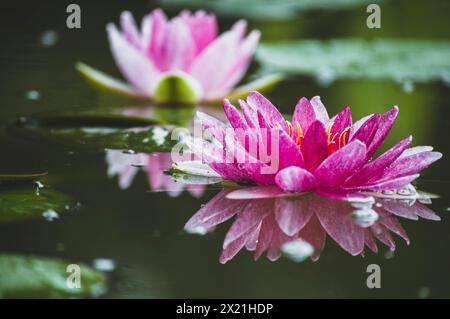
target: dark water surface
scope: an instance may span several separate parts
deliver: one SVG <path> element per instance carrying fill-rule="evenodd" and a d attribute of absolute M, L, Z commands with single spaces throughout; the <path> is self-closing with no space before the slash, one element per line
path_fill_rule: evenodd
<path fill-rule="evenodd" d="M 0 171 L 5 173 L 32 172 L 49 172 L 48 183 L 55 189 L 71 196 L 81 203 L 81 207 L 51 222 L 42 218 L 28 221 L 0 223 L 0 252 L 60 257 L 71 261 L 89 263 L 98 258 L 109 258 L 116 264 L 107 297 L 420 297 L 450 297 L 450 250 L 446 247 L 450 240 L 449 209 L 450 173 L 446 156 L 450 153 L 450 117 L 449 88 L 441 83 L 417 84 L 412 92 L 406 92 L 397 83 L 359 80 L 339 80 L 327 87 L 319 86 L 313 78 L 295 77 L 280 86 L 268 96 L 286 113 L 290 113 L 299 97 L 319 95 L 332 115 L 346 105 L 351 106 L 354 118 L 385 110 L 396 103 L 400 108 L 400 114 L 389 138 L 383 146 L 384 150 L 402 137 L 413 133 L 415 145 L 432 145 L 444 154 L 444 158 L 423 173 L 419 181 L 419 189 L 441 195 L 429 207 L 441 217 L 441 221 L 398 219 L 408 234 L 410 245 L 395 234 L 396 248 L 393 254 L 381 243 L 377 254 L 367 251 L 364 257 L 352 256 L 329 237 L 319 260 L 296 263 L 284 257 L 273 263 L 264 255 L 255 263 L 252 253 L 244 249 L 226 265 L 219 262 L 223 242 L 232 220 L 220 225 L 212 232 L 203 236 L 188 234 L 183 230 L 184 225 L 197 211 L 221 190 L 214 189 L 202 191 L 196 188 L 179 193 L 177 184 L 150 184 L 145 171 L 138 172 L 129 188 L 120 189 L 117 177 L 109 178 L 105 153 L 83 152 L 46 142 L 29 141 L 6 133 L 4 126 L 19 117 L 39 112 L 69 108 L 93 108 L 122 103 L 95 91 L 84 82 L 74 69 L 74 64 L 80 60 L 113 74 L 117 73 L 108 48 L 104 27 L 107 22 L 117 21 L 121 10 L 129 9 L 139 17 L 151 9 L 154 5 L 110 1 L 82 2 L 82 30 L 65 29 L 65 1 L 30 3 L 23 7 L 4 4 L 0 16 L 1 43 L 0 106 Z M 373 37 L 449 39 L 448 4 L 444 1 L 386 1 L 387 5 L 382 7 L 383 25 L 381 30 L 368 30 L 365 26 L 365 7 L 344 12 L 318 12 L 302 14 L 297 21 L 250 21 L 249 28 L 259 28 L 263 33 L 262 41 L 304 38 L 330 38 L 352 36 Z M 381 265 L 382 289 L 368 289 L 366 285 L 366 266 L 373 263 Z M 56 30 L 58 37 L 55 46 L 45 47 L 39 41 L 44 30 Z M 172 190 L 171 194 L 149 191 L 154 185 Z M 221 29 L 228 27 L 234 20 L 220 19 Z M 164 165 L 153 158 L 153 165 Z M 7 273 L 0 268 L 0 277 Z"/>

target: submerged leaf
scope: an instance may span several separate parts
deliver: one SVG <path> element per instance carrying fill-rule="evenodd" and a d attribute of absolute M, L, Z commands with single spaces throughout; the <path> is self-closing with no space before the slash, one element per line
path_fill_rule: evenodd
<path fill-rule="evenodd" d="M 291 74 L 302 74 L 314 76 L 322 83 L 327 84 L 339 78 L 364 78 L 380 80 L 388 79 L 403 83 L 423 82 L 435 80 L 450 81 L 450 42 L 439 41 L 405 40 L 381 39 L 370 41 L 348 38 L 350 39 L 337 39 L 328 41 L 306 40 L 260 45 L 257 51 L 256 58 L 267 71 L 285 72 Z"/>
<path fill-rule="evenodd" d="M 68 285 L 68 278 L 71 274 L 67 267 L 73 263 L 55 258 L 48 258 L 7 254 L 0 254 L 0 261 L 0 298 L 77 298 L 96 297 L 105 293 L 107 289 L 107 281 L 104 274 L 84 264 L 75 264 L 80 266 L 80 284 L 79 288 Z"/>

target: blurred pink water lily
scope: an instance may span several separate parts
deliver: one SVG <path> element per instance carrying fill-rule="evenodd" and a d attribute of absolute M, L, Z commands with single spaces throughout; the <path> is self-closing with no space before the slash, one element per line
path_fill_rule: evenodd
<path fill-rule="evenodd" d="M 164 171 L 171 167 L 172 162 L 170 153 L 136 154 L 128 154 L 118 150 L 111 150 L 107 152 L 106 159 L 108 166 L 108 176 L 112 178 L 117 175 L 120 189 L 125 189 L 129 188 L 139 171 L 146 171 L 150 187 L 152 191 L 165 192 L 172 197 L 180 196 L 183 191 L 187 190 L 193 197 L 198 198 L 202 196 L 205 189 L 205 185 L 193 184 L 184 184 L 173 180 L 172 177 L 165 174 Z"/>
<path fill-rule="evenodd" d="M 185 230 L 191 233 L 206 233 L 212 231 L 217 226 L 234 217 L 235 218 L 224 239 L 220 262 L 225 263 L 229 261 L 244 247 L 249 251 L 253 251 L 256 261 L 266 251 L 268 260 L 275 261 L 284 253 L 296 261 L 301 261 L 309 257 L 313 260 L 317 260 L 324 249 L 327 235 L 333 239 L 340 247 L 352 255 L 363 255 L 366 248 L 377 254 L 378 250 L 377 240 L 394 251 L 396 247 L 392 234 L 402 237 L 409 245 L 410 239 L 396 217 L 416 220 L 420 218 L 439 221 L 440 217 L 424 204 L 430 202 L 430 197 L 424 193 L 414 193 L 401 199 L 377 198 L 375 202 L 364 205 L 331 199 L 314 194 L 309 194 L 288 198 L 284 197 L 249 199 L 230 199 L 230 190 L 223 190 L 192 216 L 185 226 Z M 267 187 L 262 187 L 260 193 L 267 192 Z"/>
<path fill-rule="evenodd" d="M 418 177 L 420 171 L 442 157 L 442 153 L 434 152 L 431 146 L 419 146 L 408 148 L 412 141 L 411 136 L 405 138 L 377 158 L 372 157 L 386 138 L 398 114 L 398 108 L 395 106 L 383 114 L 370 114 L 353 124 L 350 108 L 346 107 L 331 119 L 318 96 L 311 99 L 301 98 L 295 108 L 291 122 L 286 120 L 274 105 L 258 92 L 250 92 L 246 101 L 239 100 L 241 113 L 227 100 L 223 100 L 223 108 L 231 125 L 231 129 L 224 123 L 202 113 L 198 113 L 198 118 L 202 125 L 215 139 L 214 143 L 193 138 L 188 143 L 193 153 L 224 179 L 240 182 L 250 181 L 260 185 L 277 185 L 279 189 L 274 191 L 273 197 L 282 191 L 293 192 L 313 191 L 319 194 L 338 199 L 351 199 L 368 197 L 367 192 L 380 192 L 401 189 Z"/>
<path fill-rule="evenodd" d="M 229 95 L 239 95 L 247 92 L 253 87 L 269 87 L 281 78 L 277 75 L 271 75 L 247 85 L 232 90 L 245 74 L 259 41 L 260 33 L 255 30 L 245 36 L 247 26 L 245 21 L 241 20 L 234 24 L 231 29 L 219 35 L 216 17 L 203 11 L 192 12 L 184 11 L 170 21 L 161 9 L 156 9 L 142 19 L 141 27 L 138 28 L 132 14 L 127 11 L 122 12 L 120 19 L 120 31 L 113 23 L 106 25 L 111 51 L 118 67 L 128 84 L 112 78 L 82 63 L 77 64 L 77 69 L 91 82 L 98 87 L 107 89 L 129 95 L 150 98 L 158 102 L 182 102 L 215 101 Z"/>

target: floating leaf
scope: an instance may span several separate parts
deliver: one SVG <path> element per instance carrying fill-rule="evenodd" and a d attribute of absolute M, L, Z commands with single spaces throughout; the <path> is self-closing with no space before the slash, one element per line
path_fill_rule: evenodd
<path fill-rule="evenodd" d="M 152 116 L 145 116 L 133 115 L 139 111 L 133 110 L 131 115 L 127 115 L 118 110 L 114 110 L 57 112 L 20 119 L 8 128 L 10 133 L 38 141 L 50 141 L 71 148 L 88 151 L 102 151 L 106 149 L 117 149 L 145 153 L 150 153 L 160 151 L 170 151 L 176 142 L 171 140 L 170 129 L 151 126 L 156 123 L 172 124 L 187 125 L 191 120 L 195 112 L 195 108 L 171 108 L 166 110 L 162 108 L 158 110 L 152 110 Z M 141 112 L 146 113 L 144 108 Z"/>
<path fill-rule="evenodd" d="M 43 173 L 37 173 L 23 174 L 25 173 L 19 174 L 0 174 L 0 184 L 5 183 L 28 182 L 32 181 L 36 181 L 44 177 L 49 173 L 45 172 Z"/>
<path fill-rule="evenodd" d="M 33 183 L 23 184 L 24 185 L 6 186 L 0 187 L 0 223 L 14 222 L 34 219 L 45 218 L 51 221 L 53 218 L 58 218 L 59 214 L 65 213 L 71 211 L 77 206 L 77 202 L 71 197 L 63 193 Z"/>
<path fill-rule="evenodd" d="M 348 78 L 352 79 L 363 78 L 381 80 L 388 79 L 403 83 L 423 82 L 435 80 L 450 81 L 450 42 L 440 41 L 428 41 L 381 39 L 371 41 L 351 39 L 337 39 L 328 41 L 308 40 L 268 44 L 261 45 L 257 51 L 256 57 L 265 70 L 297 74 L 302 74 L 314 76 L 322 83 L 327 84 L 338 78 Z"/>
<path fill-rule="evenodd" d="M 279 0 L 275 1 L 267 0 L 249 0 L 245 1 L 245 10 L 242 9 L 242 0 L 160 0 L 166 7 L 171 6 L 177 8 L 184 8 L 203 9 L 209 11 L 213 11 L 220 14 L 234 16 L 245 16 L 251 18 L 265 19 L 276 18 L 291 18 L 296 16 L 298 12 L 321 9 L 345 9 L 360 6 L 371 3 L 379 3 L 382 1 L 364 0 Z"/>
<path fill-rule="evenodd" d="M 71 263 L 60 259 L 52 258 L 46 258 L 31 256 L 26 256 L 7 254 L 0 254 L 0 298 L 77 298 L 96 297 L 105 293 L 107 289 L 107 281 L 104 274 L 84 264 L 76 264 L 80 266 L 80 286 L 79 288 L 68 285 L 67 280 L 71 273 L 67 268 Z"/>

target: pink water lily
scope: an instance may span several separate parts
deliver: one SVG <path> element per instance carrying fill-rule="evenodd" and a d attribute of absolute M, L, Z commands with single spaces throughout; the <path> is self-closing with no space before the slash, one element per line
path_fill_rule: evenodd
<path fill-rule="evenodd" d="M 98 86 L 106 87 L 123 93 L 151 98 L 163 102 L 172 100 L 184 102 L 208 101 L 221 99 L 231 93 L 233 88 L 243 77 L 259 42 L 260 32 L 255 30 L 245 36 L 247 25 L 244 20 L 237 21 L 231 29 L 219 35 L 216 17 L 203 11 L 192 12 L 184 11 L 172 19 L 168 19 L 162 9 L 156 9 L 144 17 L 139 29 L 132 15 L 129 11 L 122 12 L 120 19 L 120 30 L 112 23 L 107 26 L 108 39 L 113 56 L 119 69 L 129 84 L 122 83 L 83 64 L 78 64 L 77 68 L 91 81 Z M 276 78 L 272 78 L 253 84 L 264 86 Z"/>
<path fill-rule="evenodd" d="M 202 124 L 216 139 L 215 143 L 192 141 L 188 142 L 191 150 L 217 173 L 225 179 L 238 182 L 249 181 L 262 185 L 277 185 L 280 190 L 290 192 L 298 192 L 311 191 L 334 198 L 345 199 L 367 196 L 363 192 L 372 191 L 389 191 L 403 188 L 419 176 L 419 172 L 440 158 L 443 154 L 434 152 L 430 146 L 419 146 L 408 148 L 412 141 L 412 136 L 406 137 L 380 156 L 374 159 L 374 154 L 384 141 L 392 127 L 398 114 L 398 108 L 395 106 L 383 114 L 373 114 L 353 123 L 350 108 L 346 107 L 334 117 L 330 118 L 318 95 L 311 99 L 301 98 L 295 108 L 291 121 L 287 121 L 273 104 L 258 92 L 251 92 L 245 101 L 239 100 L 241 113 L 227 100 L 223 100 L 223 107 L 232 128 L 231 131 L 226 124 L 199 112 L 198 117 Z M 274 137 L 277 143 L 273 144 Z M 238 137 L 243 134 L 244 138 Z"/>
<path fill-rule="evenodd" d="M 439 221 L 440 217 L 424 204 L 430 202 L 429 195 L 422 193 L 416 193 L 398 198 L 380 198 L 366 206 L 360 206 L 344 201 L 335 200 L 313 194 L 291 197 L 262 198 L 254 199 L 230 199 L 231 190 L 223 190 L 205 205 L 186 223 L 185 228 L 188 232 L 211 231 L 217 226 L 235 217 L 224 239 L 220 262 L 225 263 L 229 261 L 243 248 L 254 252 L 254 259 L 259 259 L 265 251 L 269 260 L 274 261 L 278 259 L 289 243 L 312 246 L 312 250 L 304 249 L 300 246 L 296 253 L 303 254 L 307 253 L 312 260 L 317 260 L 324 249 L 327 235 L 332 239 L 343 249 L 352 255 L 364 254 L 367 249 L 377 254 L 378 250 L 377 240 L 394 251 L 396 247 L 395 242 L 391 234 L 396 234 L 405 240 L 408 245 L 410 240 L 406 232 L 401 225 L 397 217 L 415 220 L 421 218 L 429 220 Z M 255 187 L 254 193 L 261 193 L 269 191 L 267 187 L 262 187 L 258 192 Z M 369 219 L 366 217 L 375 215 Z"/>

